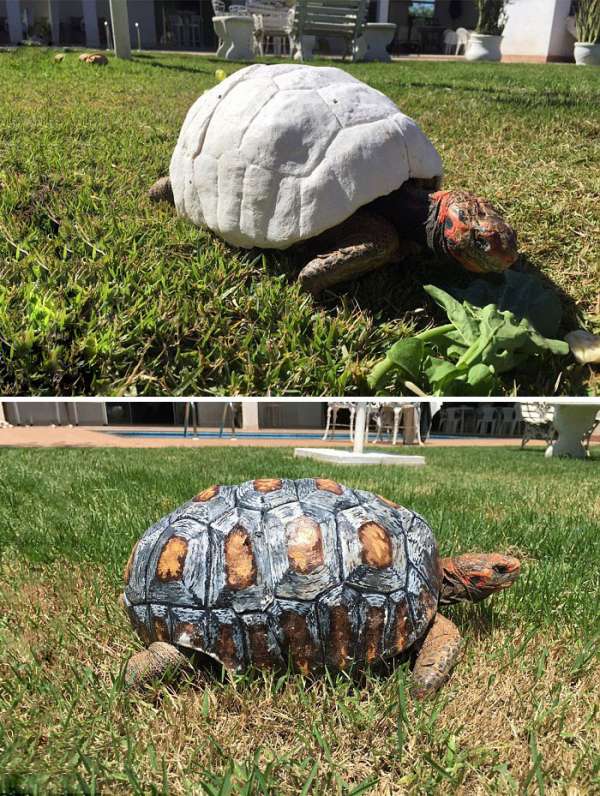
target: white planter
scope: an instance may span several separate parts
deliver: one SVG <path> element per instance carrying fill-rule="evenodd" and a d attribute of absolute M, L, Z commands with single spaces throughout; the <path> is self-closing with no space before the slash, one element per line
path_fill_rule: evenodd
<path fill-rule="evenodd" d="M 574 55 L 576 64 L 581 65 L 600 65 L 600 42 L 593 43 L 581 42 L 575 42 L 574 49 Z"/>
<path fill-rule="evenodd" d="M 372 61 L 391 62 L 391 57 L 386 47 L 392 42 L 396 31 L 396 23 L 367 23 L 363 38 L 366 44 L 366 52 L 362 58 L 366 61 Z"/>
<path fill-rule="evenodd" d="M 230 15 L 226 16 L 216 16 L 212 19 L 215 32 L 219 39 L 219 45 L 216 53 L 217 57 L 229 60 L 252 60 L 254 55 L 253 46 L 254 22 L 251 16 Z"/>
<path fill-rule="evenodd" d="M 496 36 L 473 33 L 470 33 L 465 55 L 465 59 L 469 61 L 501 61 L 501 48 L 502 36 Z"/>

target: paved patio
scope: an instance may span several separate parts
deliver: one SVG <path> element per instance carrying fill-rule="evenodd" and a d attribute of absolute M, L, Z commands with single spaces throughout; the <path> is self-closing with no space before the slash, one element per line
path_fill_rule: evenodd
<path fill-rule="evenodd" d="M 347 447 L 351 444 L 345 439 L 323 441 L 318 438 L 293 436 L 304 432 L 297 429 L 262 429 L 263 434 L 288 434 L 287 438 L 260 436 L 230 438 L 227 431 L 223 438 L 209 437 L 150 437 L 137 436 L 141 433 L 183 433 L 183 428 L 174 426 L 162 427 L 66 427 L 36 426 L 24 427 L 0 428 L 0 447 L 99 447 L 122 448 L 209 447 L 295 447 L 303 445 Z M 456 437 L 452 438 L 433 438 L 423 447 L 509 446 L 521 444 L 519 438 Z M 119 436 L 120 432 L 137 432 L 135 436 Z M 202 428 L 200 432 L 216 433 L 214 428 Z M 543 441 L 530 441 L 528 445 L 544 445 Z M 593 444 L 600 444 L 600 437 L 594 437 Z M 397 449 L 405 447 L 398 444 Z M 406 446 L 412 448 L 419 446 Z"/>

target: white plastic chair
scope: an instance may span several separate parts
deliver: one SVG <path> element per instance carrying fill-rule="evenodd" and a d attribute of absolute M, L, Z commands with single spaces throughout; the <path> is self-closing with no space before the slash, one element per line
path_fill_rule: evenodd
<path fill-rule="evenodd" d="M 498 410 L 497 430 L 500 436 L 515 436 L 517 432 L 520 420 L 517 416 L 516 408 L 513 406 L 507 406 Z"/>
<path fill-rule="evenodd" d="M 443 34 L 444 50 L 445 54 L 451 54 L 456 51 L 458 43 L 458 37 L 456 31 L 450 29 L 446 29 Z"/>
<path fill-rule="evenodd" d="M 355 405 L 350 402 L 328 402 L 325 431 L 322 440 L 328 439 L 331 430 L 331 438 L 335 438 L 336 429 L 338 426 L 348 428 L 351 442 L 353 441 L 355 414 L 356 410 Z M 343 425 L 338 423 L 337 419 L 339 410 L 348 409 L 350 416 L 349 423 Z"/>
<path fill-rule="evenodd" d="M 457 38 L 456 45 L 455 55 L 459 55 L 461 47 L 463 48 L 463 54 L 465 54 L 469 39 L 469 31 L 466 29 L 461 27 L 456 29 L 456 34 Z"/>
<path fill-rule="evenodd" d="M 498 421 L 498 413 L 496 408 L 490 406 L 482 405 L 478 408 L 476 428 L 476 434 L 481 435 L 493 435 L 497 433 Z"/>
<path fill-rule="evenodd" d="M 439 426 L 440 433 L 445 434 L 454 435 L 462 432 L 463 428 L 463 420 L 464 418 L 462 409 L 460 407 L 448 406 L 442 409 Z"/>

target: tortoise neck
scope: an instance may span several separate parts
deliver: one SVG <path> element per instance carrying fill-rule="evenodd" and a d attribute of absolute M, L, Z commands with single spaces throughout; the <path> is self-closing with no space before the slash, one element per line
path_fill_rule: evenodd
<path fill-rule="evenodd" d="M 433 192 L 410 185 L 405 185 L 386 196 L 379 198 L 373 204 L 373 210 L 384 217 L 393 224 L 401 238 L 405 240 L 411 240 L 422 245 L 427 246 L 427 224 L 430 213 L 431 196 Z"/>

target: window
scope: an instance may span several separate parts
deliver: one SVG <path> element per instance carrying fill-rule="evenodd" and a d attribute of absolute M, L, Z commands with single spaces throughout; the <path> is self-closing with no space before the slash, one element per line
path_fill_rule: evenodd
<path fill-rule="evenodd" d="M 435 0 L 420 0 L 417 2 L 411 2 L 409 6 L 409 15 L 414 18 L 428 19 L 434 17 L 435 5 Z"/>

